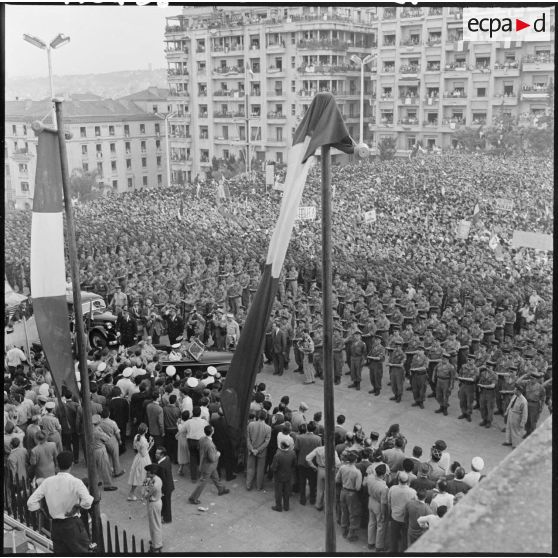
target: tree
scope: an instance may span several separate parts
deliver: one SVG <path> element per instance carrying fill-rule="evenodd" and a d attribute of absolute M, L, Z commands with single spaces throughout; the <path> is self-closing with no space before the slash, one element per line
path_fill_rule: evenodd
<path fill-rule="evenodd" d="M 70 179 L 70 188 L 72 197 L 76 197 L 80 200 L 89 199 L 96 196 L 98 194 L 99 190 L 97 182 L 98 174 L 98 170 L 90 171 L 83 171 L 83 169 L 75 168 L 72 172 Z"/>
<path fill-rule="evenodd" d="M 395 138 L 391 137 L 384 138 L 378 143 L 379 155 L 381 160 L 390 160 L 394 158 L 396 151 L 396 143 Z"/>
<path fill-rule="evenodd" d="M 455 139 L 462 148 L 467 151 L 475 151 L 478 149 L 484 149 L 486 142 L 484 134 L 481 135 L 481 130 L 479 127 L 478 129 L 470 127 L 464 127 L 455 131 L 451 139 Z"/>

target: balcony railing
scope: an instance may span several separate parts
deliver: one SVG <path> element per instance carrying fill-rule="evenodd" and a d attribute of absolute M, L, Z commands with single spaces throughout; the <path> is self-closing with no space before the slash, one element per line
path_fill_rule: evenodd
<path fill-rule="evenodd" d="M 244 74 L 244 70 L 242 67 L 234 66 L 230 67 L 226 66 L 228 67 L 218 67 L 213 70 L 213 72 L 221 75 L 234 74 Z"/>
<path fill-rule="evenodd" d="M 431 16 L 439 16 L 443 15 L 443 8 L 439 7 L 430 7 L 429 10 L 428 15 Z"/>
<path fill-rule="evenodd" d="M 347 42 L 335 40 L 302 40 L 298 42 L 298 47 L 302 49 L 317 49 L 315 50 L 323 49 L 342 50 L 346 50 L 350 46 Z"/>
<path fill-rule="evenodd" d="M 221 97 L 233 97 L 236 95 L 237 97 L 244 96 L 244 93 L 239 91 L 240 90 L 219 90 L 214 92 L 214 96 Z"/>
<path fill-rule="evenodd" d="M 433 121 L 425 120 L 424 119 L 423 124 L 426 127 L 438 127 L 439 123 L 438 119 Z"/>
<path fill-rule="evenodd" d="M 218 112 L 214 113 L 214 118 L 233 118 L 233 113 L 231 112 Z"/>
<path fill-rule="evenodd" d="M 167 72 L 167 76 L 170 77 L 188 76 L 189 75 L 187 70 L 185 69 L 182 70 L 178 69 L 169 69 Z"/>
<path fill-rule="evenodd" d="M 390 94 L 391 95 L 381 95 L 380 98 L 381 101 L 393 100 L 394 98 L 394 96 Z"/>
<path fill-rule="evenodd" d="M 548 55 L 544 54 L 546 55 L 537 55 L 533 56 L 533 55 L 526 56 L 523 58 L 523 62 L 526 63 L 546 63 L 550 62 L 553 63 L 555 58 L 553 54 Z"/>
<path fill-rule="evenodd" d="M 464 62 L 463 64 L 449 63 L 451 64 L 446 64 L 444 67 L 444 71 L 448 72 L 449 71 L 465 71 L 467 70 L 467 66 Z"/>
<path fill-rule="evenodd" d="M 360 68 L 354 65 L 308 65 L 302 64 L 297 70 L 301 73 L 319 73 L 323 74 L 327 73 L 331 74 L 338 73 L 342 73 L 351 71 L 360 72 Z"/>
<path fill-rule="evenodd" d="M 452 129 L 458 128 L 458 127 L 467 125 L 466 124 L 466 119 L 462 118 L 446 118 L 442 120 L 442 126 L 451 128 Z"/>
<path fill-rule="evenodd" d="M 383 73 L 394 73 L 395 71 L 395 65 L 391 65 L 389 66 L 384 66 L 382 70 Z"/>
<path fill-rule="evenodd" d="M 282 49 L 284 49 L 286 46 L 285 42 L 281 40 L 280 42 L 276 43 L 270 43 L 267 45 L 267 49 L 277 50 Z"/>
<path fill-rule="evenodd" d="M 437 46 L 442 44 L 442 40 L 441 37 L 437 37 L 433 38 L 429 38 L 426 42 L 427 46 Z"/>
<path fill-rule="evenodd" d="M 198 112 L 198 117 L 201 118 L 208 118 L 208 112 L 200 112 L 199 114 Z"/>
<path fill-rule="evenodd" d="M 395 19 L 396 17 L 396 10 L 394 9 L 384 9 L 382 16 L 383 21 L 384 20 L 391 19 Z"/>
<path fill-rule="evenodd" d="M 284 72 L 284 69 L 282 68 L 278 68 L 274 66 L 271 66 L 267 68 L 267 73 L 280 73 Z"/>
<path fill-rule="evenodd" d="M 199 90 L 198 92 L 198 96 L 202 97 L 206 97 L 207 95 L 207 90 L 203 89 L 205 90 Z"/>
<path fill-rule="evenodd" d="M 403 39 L 405 40 L 401 40 L 400 45 L 403 46 L 419 46 L 421 45 L 421 41 L 419 40 L 407 39 Z"/>
<path fill-rule="evenodd" d="M 463 8 L 459 8 L 453 7 L 449 9 L 449 14 L 455 18 L 456 19 L 463 19 Z"/>
<path fill-rule="evenodd" d="M 439 72 L 441 67 L 439 63 L 437 64 L 433 64 L 431 65 L 427 64 L 425 71 L 435 71 Z"/>
<path fill-rule="evenodd" d="M 466 92 L 459 90 L 455 90 L 451 92 L 444 92 L 443 97 L 446 98 L 467 98 L 467 96 Z"/>
<path fill-rule="evenodd" d="M 169 34 L 170 33 L 179 33 L 184 32 L 187 30 L 187 26 L 183 25 L 179 25 L 177 26 L 166 26 L 165 29 L 165 33 Z"/>
<path fill-rule="evenodd" d="M 189 94 L 187 90 L 180 90 L 170 89 L 169 92 L 169 96 L 184 97 L 189 96 Z"/>
<path fill-rule="evenodd" d="M 222 53 L 236 52 L 243 51 L 244 49 L 244 45 L 239 45 L 225 46 L 217 45 L 212 47 L 211 52 L 224 52 Z"/>
<path fill-rule="evenodd" d="M 286 115 L 282 113 L 278 112 L 269 112 L 268 111 L 267 116 L 269 119 L 282 119 L 280 120 L 286 119 Z"/>
<path fill-rule="evenodd" d="M 400 96 L 399 99 L 400 104 L 413 105 L 418 104 L 420 99 L 418 95 L 415 95 L 411 96 Z"/>
<path fill-rule="evenodd" d="M 479 64 L 472 65 L 470 66 L 470 70 L 475 71 L 480 71 L 484 73 L 489 73 L 491 72 L 491 68 L 490 64 L 483 63 L 479 63 Z"/>
<path fill-rule="evenodd" d="M 164 52 L 167 54 L 173 54 L 178 53 L 187 54 L 189 53 L 189 49 L 186 47 L 182 48 L 168 48 L 164 49 Z"/>
<path fill-rule="evenodd" d="M 396 41 L 394 40 L 389 40 L 387 41 L 383 41 L 382 46 L 385 47 L 396 47 Z"/>
<path fill-rule="evenodd" d="M 398 123 L 401 125 L 408 125 L 410 126 L 415 125 L 413 126 L 419 125 L 419 122 L 418 118 L 403 118 L 398 121 Z"/>
<path fill-rule="evenodd" d="M 519 61 L 515 60 L 517 61 L 511 62 L 499 63 L 495 63 L 493 67 L 494 70 L 496 70 L 519 69 Z"/>
<path fill-rule="evenodd" d="M 404 74 L 418 74 L 420 71 L 420 66 L 418 65 L 401 65 L 399 71 Z"/>
<path fill-rule="evenodd" d="M 549 86 L 543 86 L 533 85 L 523 84 L 521 88 L 522 93 L 523 92 L 545 93 L 550 93 L 553 89 Z"/>

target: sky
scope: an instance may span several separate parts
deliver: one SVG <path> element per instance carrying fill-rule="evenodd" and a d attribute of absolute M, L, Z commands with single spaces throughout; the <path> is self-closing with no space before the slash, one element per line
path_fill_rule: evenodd
<path fill-rule="evenodd" d="M 164 39 L 165 17 L 181 14 L 181 7 L 168 7 L 137 5 L 120 6 L 115 2 L 110 5 L 47 5 L 31 4 L 5 5 L 5 79 L 25 76 L 32 77 L 48 77 L 47 53 L 24 41 L 22 37 L 24 33 L 36 36 L 48 43 L 60 33 L 70 36 L 70 42 L 52 53 L 53 75 L 97 73 L 125 70 L 147 69 L 150 63 L 153 69 L 166 67 L 164 52 Z"/>

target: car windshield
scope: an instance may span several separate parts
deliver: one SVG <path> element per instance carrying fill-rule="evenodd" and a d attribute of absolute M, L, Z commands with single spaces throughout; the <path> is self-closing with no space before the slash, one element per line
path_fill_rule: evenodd
<path fill-rule="evenodd" d="M 96 299 L 92 299 L 89 301 L 82 301 L 82 314 L 90 313 L 91 309 L 95 312 L 104 311 L 106 307 L 105 301 L 101 298 Z M 69 312 L 73 312 L 73 303 L 68 303 Z"/>

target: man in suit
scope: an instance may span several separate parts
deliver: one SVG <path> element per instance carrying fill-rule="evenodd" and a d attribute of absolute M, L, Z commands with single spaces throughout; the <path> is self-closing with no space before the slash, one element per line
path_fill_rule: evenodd
<path fill-rule="evenodd" d="M 214 483 L 218 490 L 218 495 L 224 495 L 231 491 L 224 486 L 220 480 L 217 469 L 220 453 L 216 448 L 212 440 L 213 428 L 210 424 L 204 427 L 204 435 L 199 441 L 200 465 L 199 469 L 200 473 L 200 477 L 197 485 L 194 491 L 188 499 L 189 503 L 197 505 L 201 503 L 199 497 L 203 491 L 209 479 Z"/>
<path fill-rule="evenodd" d="M 146 410 L 148 430 L 155 440 L 151 451 L 153 460 L 156 447 L 163 445 L 165 432 L 164 427 L 164 416 L 162 407 L 161 407 L 159 399 L 156 399 L 147 404 Z"/>
<path fill-rule="evenodd" d="M 112 391 L 112 397 L 109 403 L 109 408 L 110 418 L 115 421 L 120 431 L 120 446 L 119 450 L 120 454 L 124 453 L 126 448 L 125 447 L 126 427 L 130 417 L 130 405 L 127 399 L 122 396 L 122 392 L 119 387 L 115 386 Z"/>
<path fill-rule="evenodd" d="M 265 467 L 267 448 L 271 438 L 271 427 L 266 424 L 267 413 L 264 409 L 258 412 L 258 420 L 249 423 L 247 429 L 247 448 L 248 452 L 247 459 L 247 463 L 246 484 L 247 490 L 251 490 L 255 479 L 258 491 L 263 489 Z"/>
<path fill-rule="evenodd" d="M 121 333 L 120 343 L 126 347 L 134 345 L 136 341 L 137 327 L 136 321 L 132 318 L 130 316 L 127 306 L 122 308 L 122 312 L 118 317 L 116 323 L 116 329 Z"/>
<path fill-rule="evenodd" d="M 272 509 L 279 512 L 289 510 L 289 501 L 294 475 L 296 468 L 296 456 L 293 447 L 292 439 L 281 442 L 279 449 L 274 456 L 271 466 L 274 476 L 275 504 Z"/>
<path fill-rule="evenodd" d="M 273 325 L 272 334 L 272 355 L 274 367 L 274 375 L 282 375 L 285 367 L 287 348 L 287 340 L 286 333 L 279 326 L 279 324 L 276 320 Z"/>
<path fill-rule="evenodd" d="M 184 332 L 184 322 L 182 318 L 178 315 L 175 307 L 171 305 L 169 312 L 167 316 L 165 316 L 166 320 L 167 330 L 168 335 L 170 344 L 172 345 L 182 340 Z"/>
<path fill-rule="evenodd" d="M 171 500 L 172 493 L 174 490 L 174 485 L 171 460 L 170 459 L 165 448 L 161 446 L 156 448 L 155 456 L 156 462 L 160 469 L 159 475 L 162 481 L 162 523 L 172 523 Z"/>

